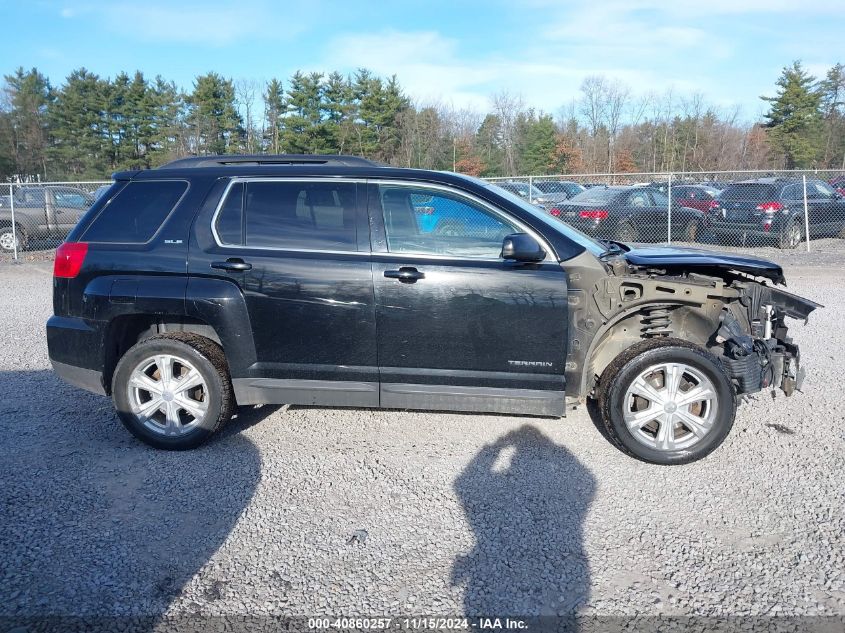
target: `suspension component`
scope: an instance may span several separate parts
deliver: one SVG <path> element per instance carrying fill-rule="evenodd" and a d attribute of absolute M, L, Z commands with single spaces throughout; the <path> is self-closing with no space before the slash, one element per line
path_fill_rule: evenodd
<path fill-rule="evenodd" d="M 670 310 L 666 308 L 652 308 L 644 313 L 641 318 L 642 327 L 641 328 L 642 338 L 650 338 L 670 336 L 672 334 L 671 323 L 669 316 Z"/>

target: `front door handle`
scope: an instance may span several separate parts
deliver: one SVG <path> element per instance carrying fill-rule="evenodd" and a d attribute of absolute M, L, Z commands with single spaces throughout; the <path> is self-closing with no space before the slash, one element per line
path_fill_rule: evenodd
<path fill-rule="evenodd" d="M 402 267 L 398 270 L 388 270 L 384 271 L 384 277 L 388 278 L 397 279 L 401 282 L 406 283 L 415 283 L 417 280 L 425 278 L 425 274 L 412 267 Z"/>
<path fill-rule="evenodd" d="M 215 269 L 234 271 L 247 271 L 252 269 L 252 264 L 244 262 L 241 258 L 230 258 L 225 261 L 215 261 L 211 263 L 211 267 Z"/>

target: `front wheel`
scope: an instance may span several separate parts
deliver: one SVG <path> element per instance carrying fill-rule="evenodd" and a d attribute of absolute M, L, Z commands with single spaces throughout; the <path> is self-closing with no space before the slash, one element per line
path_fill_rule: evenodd
<path fill-rule="evenodd" d="M 120 360 L 115 370 L 112 382 L 112 395 L 119 416 L 124 425 L 135 437 L 156 448 L 179 450 L 195 448 L 209 439 L 230 418 L 235 401 L 226 363 L 222 349 L 209 339 L 191 333 L 171 333 L 145 339 L 128 350 Z"/>
<path fill-rule="evenodd" d="M 601 418 L 608 435 L 621 450 L 643 461 L 664 465 L 689 463 L 705 457 L 723 442 L 734 422 L 736 402 L 733 386 L 717 358 L 698 346 L 676 339 L 650 340 L 625 352 L 615 359 L 602 375 L 598 390 L 598 405 Z"/>

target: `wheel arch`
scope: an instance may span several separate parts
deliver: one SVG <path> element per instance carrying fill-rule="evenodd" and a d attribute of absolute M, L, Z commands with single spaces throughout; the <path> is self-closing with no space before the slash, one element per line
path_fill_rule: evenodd
<path fill-rule="evenodd" d="M 103 385 L 110 394 L 112 378 L 117 364 L 124 354 L 135 344 L 151 337 L 174 332 L 184 332 L 196 334 L 223 346 L 220 336 L 212 325 L 198 318 L 175 314 L 157 314 L 136 313 L 116 316 L 108 324 L 104 338 L 103 359 Z"/>
<path fill-rule="evenodd" d="M 579 398 L 590 396 L 605 370 L 618 356 L 635 346 L 647 346 L 648 342 L 670 337 L 679 338 L 707 350 L 713 347 L 715 332 L 718 328 L 718 319 L 700 309 L 698 305 L 686 302 L 654 301 L 637 305 L 616 315 L 598 329 L 587 350 L 578 393 Z"/>

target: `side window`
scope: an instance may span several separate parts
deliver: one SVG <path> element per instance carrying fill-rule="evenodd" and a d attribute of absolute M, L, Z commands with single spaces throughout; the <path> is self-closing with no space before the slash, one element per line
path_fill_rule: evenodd
<path fill-rule="evenodd" d="M 89 201 L 82 193 L 71 191 L 54 191 L 55 200 L 57 205 L 62 207 L 79 208 L 84 209 L 90 206 Z"/>
<path fill-rule="evenodd" d="M 244 184 L 239 182 L 232 185 L 217 217 L 215 228 L 219 241 L 223 244 L 232 245 L 241 245 L 243 241 L 243 200 Z"/>
<path fill-rule="evenodd" d="M 434 189 L 386 185 L 380 185 L 379 190 L 389 252 L 393 252 L 444 255 L 458 257 L 496 258 L 500 256 L 503 237 L 519 231 L 518 227 L 492 211 L 461 196 Z"/>
<path fill-rule="evenodd" d="M 102 209 L 82 237 L 82 241 L 124 243 L 143 243 L 150 240 L 176 205 L 189 186 L 186 181 L 131 181 L 119 191 Z"/>
<path fill-rule="evenodd" d="M 826 183 L 817 180 L 812 182 L 813 187 L 812 194 L 808 183 L 808 196 L 813 196 L 819 198 L 824 198 L 829 199 L 835 197 L 835 191 Z"/>
<path fill-rule="evenodd" d="M 356 189 L 353 183 L 333 183 L 270 181 L 255 181 L 246 183 L 244 211 L 246 215 L 244 242 L 248 247 L 320 250 L 357 251 L 356 213 Z"/>
<path fill-rule="evenodd" d="M 650 191 L 652 200 L 654 205 L 662 207 L 667 207 L 669 200 L 668 196 L 657 190 Z"/>

